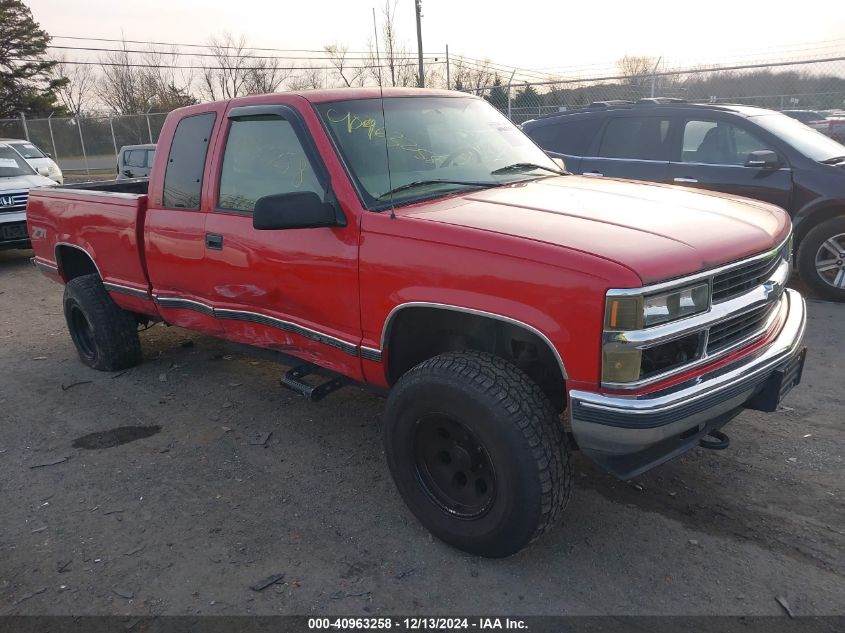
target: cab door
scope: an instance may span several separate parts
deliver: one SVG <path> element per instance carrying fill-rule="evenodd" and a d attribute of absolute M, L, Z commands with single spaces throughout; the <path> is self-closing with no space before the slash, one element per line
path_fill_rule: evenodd
<path fill-rule="evenodd" d="M 145 260 L 154 298 L 162 317 L 169 323 L 215 335 L 223 334 L 222 326 L 214 316 L 210 298 L 211 283 L 205 269 L 205 227 L 208 204 L 203 195 L 205 166 L 208 158 L 213 152 L 214 134 L 223 115 L 223 104 L 210 104 L 196 107 L 173 123 L 169 122 L 162 131 L 162 139 L 172 138 L 166 160 L 156 161 L 150 183 L 149 204 L 144 221 Z"/>
<path fill-rule="evenodd" d="M 737 195 L 772 203 L 785 208 L 790 208 L 793 186 L 791 169 L 782 153 L 778 153 L 775 147 L 752 129 L 735 118 L 710 114 L 683 118 L 678 138 L 679 147 L 670 168 L 671 181 L 675 184 Z M 773 151 L 779 155 L 780 164 L 772 167 L 752 166 L 748 164 L 750 153 L 761 150 Z"/>
<path fill-rule="evenodd" d="M 311 191 L 325 201 L 333 199 L 328 171 L 297 108 L 281 104 L 275 105 L 234 107 L 228 112 L 220 137 L 219 165 L 209 193 L 212 203 L 205 227 L 206 234 L 204 273 L 211 281 L 209 297 L 228 339 L 289 353 L 346 375 L 362 377 L 359 353 L 361 334 L 358 283 L 358 228 L 355 220 L 329 227 L 265 230 L 253 229 L 253 212 L 256 202 L 263 196 Z"/>

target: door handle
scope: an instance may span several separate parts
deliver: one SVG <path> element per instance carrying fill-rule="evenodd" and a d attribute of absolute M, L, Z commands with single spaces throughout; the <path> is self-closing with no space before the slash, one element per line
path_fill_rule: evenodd
<path fill-rule="evenodd" d="M 205 240 L 206 248 L 213 250 L 222 250 L 223 246 L 223 236 L 218 234 L 206 233 Z"/>
<path fill-rule="evenodd" d="M 599 177 L 603 177 L 603 173 L 601 173 L 596 171 L 593 171 L 589 172 L 583 172 L 582 176 L 583 175 L 586 176 Z"/>
<path fill-rule="evenodd" d="M 683 183 L 698 183 L 698 180 L 693 178 L 675 177 L 677 178 L 673 178 L 674 182 Z"/>

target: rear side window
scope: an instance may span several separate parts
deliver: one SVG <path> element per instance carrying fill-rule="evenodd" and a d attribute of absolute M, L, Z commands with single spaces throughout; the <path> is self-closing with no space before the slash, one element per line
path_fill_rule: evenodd
<path fill-rule="evenodd" d="M 670 123 L 669 119 L 657 117 L 618 117 L 610 119 L 604 131 L 598 154 L 600 157 L 626 159 L 655 160 L 669 160 L 668 140 Z"/>
<path fill-rule="evenodd" d="M 125 162 L 127 166 L 138 167 L 146 167 L 146 150 L 131 150 L 127 153 Z"/>
<path fill-rule="evenodd" d="M 155 150 L 147 150 L 147 157 L 146 166 L 150 168 L 152 167 L 155 154 Z"/>
<path fill-rule="evenodd" d="M 527 133 L 536 143 L 545 150 L 558 153 L 576 156 L 584 156 L 600 126 L 600 119 L 583 119 L 555 122 L 530 129 Z"/>
<path fill-rule="evenodd" d="M 232 121 L 226 143 L 220 181 L 218 208 L 248 213 L 252 212 L 258 199 L 268 195 L 311 191 L 323 196 L 324 191 L 290 122 L 275 116 L 259 116 Z"/>
<path fill-rule="evenodd" d="M 163 207 L 199 210 L 202 185 L 202 179 L 209 141 L 216 117 L 215 112 L 184 117 L 177 125 L 171 146 L 166 169 L 164 185 Z"/>

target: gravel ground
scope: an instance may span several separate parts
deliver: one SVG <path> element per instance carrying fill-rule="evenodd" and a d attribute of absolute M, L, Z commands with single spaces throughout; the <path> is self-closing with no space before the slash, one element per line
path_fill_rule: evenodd
<path fill-rule="evenodd" d="M 379 429 L 383 400 L 361 388 L 348 387 L 315 405 L 277 386 L 282 366 L 234 353 L 224 342 L 160 324 L 141 334 L 145 363 L 124 373 L 106 374 L 87 369 L 77 359 L 61 315 L 61 289 L 31 268 L 28 251 L 0 252 L 0 615 L 13 614 L 492 614 L 783 614 L 779 596 L 799 615 L 845 614 L 845 521 L 842 408 L 845 403 L 845 306 L 811 300 L 805 380 L 773 415 L 744 412 L 727 427 L 732 448 L 719 452 L 698 449 L 630 483 L 618 482 L 575 454 L 576 490 L 562 525 L 525 551 L 502 561 L 467 556 L 429 537 L 404 506 L 391 481 L 382 452 Z M 262 579 L 284 575 L 261 592 L 249 588 Z M 91 436 L 120 427 L 148 427 L 140 430 Z"/>

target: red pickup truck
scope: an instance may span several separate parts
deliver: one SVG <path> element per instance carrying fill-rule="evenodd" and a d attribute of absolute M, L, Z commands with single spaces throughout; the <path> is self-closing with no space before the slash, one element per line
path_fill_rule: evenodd
<path fill-rule="evenodd" d="M 463 550 L 489 556 L 511 555 L 556 521 L 572 493 L 570 451 L 578 448 L 615 476 L 628 479 L 699 445 L 722 449 L 729 441 L 719 429 L 745 407 L 771 411 L 802 375 L 805 300 L 785 286 L 790 270 L 790 219 L 775 206 L 716 193 L 694 193 L 672 187 L 570 176 L 483 99 L 443 90 L 360 89 L 264 95 L 175 110 L 166 119 L 149 181 L 132 180 L 33 190 L 26 210 L 37 267 L 65 286 L 64 315 L 82 362 L 108 372 L 141 362 L 138 324 L 161 321 L 295 358 L 282 383 L 316 400 L 351 380 L 388 393 L 383 427 L 385 454 L 399 492 L 418 519 L 439 538 Z"/>

